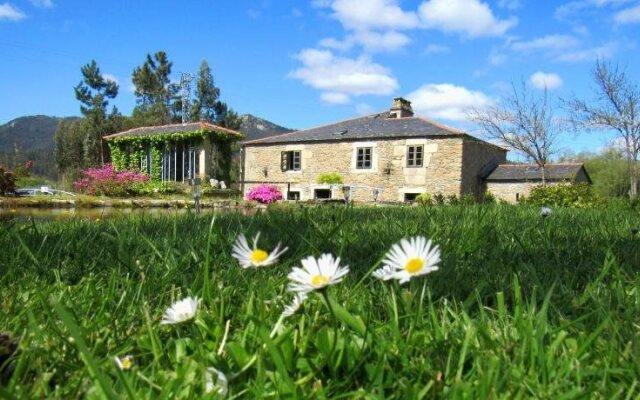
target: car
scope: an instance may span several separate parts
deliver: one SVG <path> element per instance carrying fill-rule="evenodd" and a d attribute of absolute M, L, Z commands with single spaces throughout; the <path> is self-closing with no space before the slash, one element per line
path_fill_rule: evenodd
<path fill-rule="evenodd" d="M 47 186 L 42 186 L 38 188 L 28 187 L 30 188 L 19 188 L 14 191 L 17 196 L 25 196 L 48 195 L 61 195 L 76 196 L 74 193 L 55 189 L 50 188 Z"/>

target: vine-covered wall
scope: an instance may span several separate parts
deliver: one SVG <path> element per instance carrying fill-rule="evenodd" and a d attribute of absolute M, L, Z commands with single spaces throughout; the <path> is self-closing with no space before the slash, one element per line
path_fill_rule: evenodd
<path fill-rule="evenodd" d="M 201 143 L 208 137 L 211 144 L 205 151 L 209 152 L 207 158 L 211 160 L 211 167 L 203 166 L 206 175 L 215 175 L 226 178 L 230 176 L 231 159 L 232 155 L 230 150 L 231 144 L 240 138 L 225 132 L 199 130 L 186 132 L 166 133 L 154 135 L 137 135 L 117 137 L 108 141 L 112 162 L 116 170 L 139 169 L 140 161 L 149 151 L 151 155 L 151 180 L 162 180 L 162 158 L 165 148 L 179 142 L 194 140 Z"/>

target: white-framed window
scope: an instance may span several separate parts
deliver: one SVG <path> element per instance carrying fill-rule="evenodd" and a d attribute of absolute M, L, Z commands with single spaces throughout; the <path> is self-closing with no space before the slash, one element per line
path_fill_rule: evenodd
<path fill-rule="evenodd" d="M 407 155 L 406 159 L 407 161 L 406 166 L 411 168 L 416 167 L 422 167 L 424 162 L 424 145 L 407 145 Z"/>
<path fill-rule="evenodd" d="M 282 151 L 281 154 L 281 171 L 301 171 L 301 151 Z"/>
<path fill-rule="evenodd" d="M 356 150 L 356 169 L 372 169 L 373 151 L 373 147 L 357 147 Z"/>

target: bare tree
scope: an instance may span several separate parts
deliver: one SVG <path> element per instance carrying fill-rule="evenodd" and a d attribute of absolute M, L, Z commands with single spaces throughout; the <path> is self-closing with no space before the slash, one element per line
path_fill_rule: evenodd
<path fill-rule="evenodd" d="M 561 124 L 553 115 L 553 110 L 550 104 L 546 88 L 541 95 L 529 93 L 526 83 L 522 80 L 520 86 L 511 85 L 511 91 L 503 97 L 497 105 L 481 109 L 473 109 L 470 114 L 470 118 L 481 128 L 490 139 L 496 140 L 505 146 L 533 161 L 540 167 L 542 175 L 542 182 L 546 185 L 546 178 L 545 167 L 556 150 L 555 145 L 557 137 L 561 130 Z"/>
<path fill-rule="evenodd" d="M 638 157 L 640 150 L 640 92 L 636 84 L 630 80 L 623 69 L 619 69 L 618 66 L 598 60 L 593 71 L 595 99 L 589 102 L 575 98 L 563 101 L 575 129 L 592 129 L 612 131 L 616 133 L 617 139 L 622 141 L 628 165 L 630 182 L 629 196 L 634 199 L 638 195 Z"/>

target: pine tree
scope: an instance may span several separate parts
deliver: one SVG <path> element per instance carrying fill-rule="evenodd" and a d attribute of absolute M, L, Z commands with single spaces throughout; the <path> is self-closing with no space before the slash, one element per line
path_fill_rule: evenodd
<path fill-rule="evenodd" d="M 78 85 L 74 88 L 76 99 L 81 102 L 80 110 L 88 123 L 86 135 L 84 139 L 84 156 L 86 164 L 93 165 L 104 162 L 103 136 L 112 132 L 110 129 L 109 115 L 107 115 L 107 110 L 109 99 L 113 99 L 117 96 L 119 88 L 116 82 L 104 78 L 95 60 L 93 60 L 89 63 L 81 67 L 82 79 Z"/>
<path fill-rule="evenodd" d="M 210 122 L 232 129 L 239 129 L 241 121 L 237 114 L 223 102 L 219 100 L 220 90 L 216 85 L 211 70 L 207 61 L 203 60 L 201 63 L 198 74 L 195 93 L 196 97 L 191 112 L 191 119 Z"/>
<path fill-rule="evenodd" d="M 163 51 L 158 51 L 152 57 L 149 53 L 143 65 L 134 69 L 132 76 L 132 81 L 135 86 L 135 94 L 137 97 L 137 105 L 134 110 L 133 117 L 136 124 L 141 125 L 160 125 L 168 123 L 172 120 L 172 102 L 174 101 L 177 91 L 177 86 L 171 83 L 170 79 L 171 69 L 173 64 L 169 60 L 167 54 Z"/>

